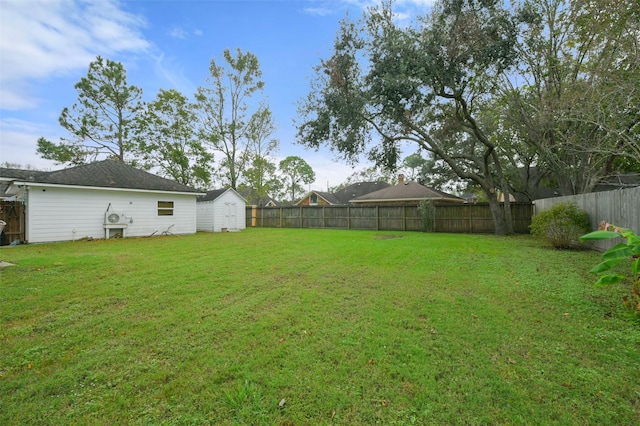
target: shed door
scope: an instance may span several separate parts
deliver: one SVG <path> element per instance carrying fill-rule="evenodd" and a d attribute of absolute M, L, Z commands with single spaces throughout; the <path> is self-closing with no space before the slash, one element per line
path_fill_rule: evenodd
<path fill-rule="evenodd" d="M 222 226 L 229 229 L 236 229 L 237 227 L 236 207 L 236 203 L 225 203 L 226 208 L 225 221 L 225 226 Z"/>

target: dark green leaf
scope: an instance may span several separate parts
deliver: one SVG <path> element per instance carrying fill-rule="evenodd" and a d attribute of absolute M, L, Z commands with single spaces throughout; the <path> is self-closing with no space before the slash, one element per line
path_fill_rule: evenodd
<path fill-rule="evenodd" d="M 621 282 L 624 278 L 624 275 L 616 274 L 608 274 L 600 277 L 598 281 L 596 282 L 595 286 L 605 286 Z"/>
<path fill-rule="evenodd" d="M 608 270 L 619 263 L 624 259 L 622 258 L 613 258 L 615 259 L 610 259 L 597 265 L 592 269 L 588 272 L 593 273 L 600 273 Z"/>
<path fill-rule="evenodd" d="M 618 244 L 618 245 L 608 250 L 603 254 L 603 258 L 608 259 L 625 258 L 629 257 L 633 255 L 633 251 L 628 245 L 624 244 Z"/>
<path fill-rule="evenodd" d="M 621 236 L 621 234 L 615 232 L 598 230 L 600 231 L 595 231 L 580 237 L 580 241 L 598 240 L 602 240 L 615 238 Z"/>

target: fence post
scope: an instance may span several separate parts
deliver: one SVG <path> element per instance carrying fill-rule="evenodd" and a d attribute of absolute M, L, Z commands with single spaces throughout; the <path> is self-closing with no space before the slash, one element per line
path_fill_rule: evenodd
<path fill-rule="evenodd" d="M 403 231 L 406 231 L 406 210 L 407 206 L 403 206 L 402 208 L 403 222 Z"/>

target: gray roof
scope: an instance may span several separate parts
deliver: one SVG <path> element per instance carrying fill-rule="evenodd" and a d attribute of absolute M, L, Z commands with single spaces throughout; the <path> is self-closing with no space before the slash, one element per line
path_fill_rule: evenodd
<path fill-rule="evenodd" d="M 352 184 L 334 193 L 317 191 L 313 190 L 310 194 L 315 194 L 322 198 L 331 205 L 345 205 L 349 204 L 351 200 L 374 191 L 389 187 L 388 183 L 381 181 L 376 181 L 374 182 L 360 182 Z"/>
<path fill-rule="evenodd" d="M 222 188 L 224 189 L 219 189 L 211 190 L 207 191 L 205 195 L 201 195 L 197 197 L 197 202 L 213 201 L 214 200 L 220 196 L 228 190 L 227 188 Z"/>
<path fill-rule="evenodd" d="M 333 196 L 337 199 L 339 204 L 348 204 L 351 200 L 391 186 L 387 183 L 383 181 L 377 181 L 373 182 L 363 182 L 355 183 L 333 194 Z"/>
<path fill-rule="evenodd" d="M 155 175 L 135 168 L 119 161 L 110 159 L 61 170 L 48 172 L 0 168 L 0 177 L 9 178 L 19 181 L 33 183 L 96 187 L 103 188 L 114 188 L 176 192 L 199 193 L 197 189 Z"/>
<path fill-rule="evenodd" d="M 459 202 L 463 202 L 464 200 L 455 196 L 432 188 L 426 187 L 414 181 L 410 181 L 369 193 L 351 200 L 350 201 L 354 203 L 365 202 L 401 202 L 419 200 L 437 200 Z"/>
<path fill-rule="evenodd" d="M 237 191 L 230 188 L 219 189 L 211 190 L 207 191 L 205 195 L 199 195 L 197 198 L 197 202 L 213 201 L 219 197 L 223 194 L 229 191 L 233 191 L 241 198 L 246 202 L 245 198 Z"/>
<path fill-rule="evenodd" d="M 333 194 L 327 192 L 313 191 L 312 192 L 316 194 L 325 200 L 330 204 L 332 205 L 341 204 L 341 201 Z"/>

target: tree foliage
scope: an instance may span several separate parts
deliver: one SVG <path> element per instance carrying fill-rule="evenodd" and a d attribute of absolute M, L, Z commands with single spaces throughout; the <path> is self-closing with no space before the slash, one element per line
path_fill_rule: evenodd
<path fill-rule="evenodd" d="M 369 10 L 360 22 L 342 21 L 331 56 L 318 64 L 309 95 L 299 103 L 298 142 L 315 149 L 326 144 L 353 163 L 363 152 L 379 166 L 394 170 L 400 160 L 403 143 L 430 153 L 430 168 L 450 180 L 451 174 L 483 192 L 490 205 L 498 234 L 512 232 L 508 195 L 515 192 L 530 199 L 545 180 L 553 180 L 563 194 L 586 192 L 611 173 L 638 169 L 640 61 L 640 3 L 621 0 L 525 0 L 509 4 L 491 0 L 442 0 L 434 5 L 431 12 L 408 27 L 396 24 L 391 2 Z M 504 194 L 504 205 L 499 204 L 499 194 Z"/>
<path fill-rule="evenodd" d="M 301 158 L 297 156 L 290 156 L 279 162 L 279 169 L 282 175 L 286 192 L 290 197 L 291 203 L 294 203 L 296 199 L 296 195 L 301 193 L 305 190 L 300 184 L 312 184 L 315 180 L 315 173 L 309 164 Z"/>
<path fill-rule="evenodd" d="M 316 69 L 316 77 L 310 94 L 299 106 L 298 141 L 313 148 L 326 143 L 350 160 L 365 152 L 379 166 L 394 170 L 399 160 L 401 143 L 409 142 L 443 160 L 460 178 L 473 181 L 486 193 L 491 205 L 497 234 L 511 233 L 510 207 L 500 208 L 497 196 L 499 190 L 508 194 L 508 187 L 503 175 L 498 148 L 485 131 L 479 116 L 484 99 L 492 94 L 497 77 L 510 68 L 515 58 L 516 26 L 508 13 L 499 7 L 500 2 L 484 1 L 446 1 L 435 6 L 432 14 L 421 19 L 417 26 L 404 28 L 395 24 L 390 4 L 369 10 L 359 31 L 353 22 L 343 21 L 330 59 L 322 61 Z M 377 143 L 370 145 L 374 133 Z"/>
<path fill-rule="evenodd" d="M 249 52 L 244 53 L 238 48 L 235 57 L 227 48 L 223 53 L 224 65 L 218 65 L 213 58 L 209 66 L 210 76 L 207 80 L 208 86 L 198 88 L 196 95 L 197 108 L 199 113 L 199 135 L 214 152 L 218 152 L 222 155 L 217 173 L 233 188 L 237 188 L 238 183 L 247 162 L 253 161 L 252 157 L 247 155 L 251 147 L 264 147 L 264 144 L 275 130 L 269 110 L 261 101 L 251 98 L 263 90 L 264 84 L 257 57 Z"/>
<path fill-rule="evenodd" d="M 504 78 L 503 114 L 505 126 L 536 150 L 538 167 L 550 171 L 563 195 L 590 192 L 599 181 L 614 173 L 634 168 L 640 158 L 640 108 L 640 4 L 623 0 L 525 0 L 516 8 L 523 23 L 518 49 L 518 67 L 517 78 Z"/>
<path fill-rule="evenodd" d="M 153 102 L 147 104 L 145 110 L 138 118 L 136 138 L 139 153 L 144 164 L 147 168 L 156 167 L 160 168 L 160 174 L 185 185 L 202 188 L 206 187 L 210 180 L 210 162 L 214 159 L 198 139 L 194 126 L 197 120 L 193 105 L 189 103 L 188 99 L 176 90 L 161 90 Z"/>
<path fill-rule="evenodd" d="M 104 155 L 123 161 L 134 162 L 131 153 L 136 150 L 132 138 L 137 115 L 141 108 L 142 90 L 134 85 L 127 85 L 126 71 L 121 63 L 98 56 L 89 66 L 87 74 L 74 86 L 78 94 L 78 101 L 70 108 L 65 107 L 60 114 L 59 122 L 69 133 L 69 138 L 62 138 L 57 144 L 44 138 L 39 138 L 37 151 L 43 158 L 52 160 L 60 164 L 78 165 L 94 160 L 97 156 Z"/>
<path fill-rule="evenodd" d="M 247 145 L 244 157 L 242 174 L 243 182 L 242 186 L 249 188 L 254 195 L 260 199 L 264 199 L 280 191 L 282 186 L 280 181 L 277 176 L 277 168 L 273 155 L 277 152 L 279 145 L 279 141 L 272 136 L 276 131 L 271 111 L 267 107 L 262 107 L 250 118 L 248 129 Z"/>

